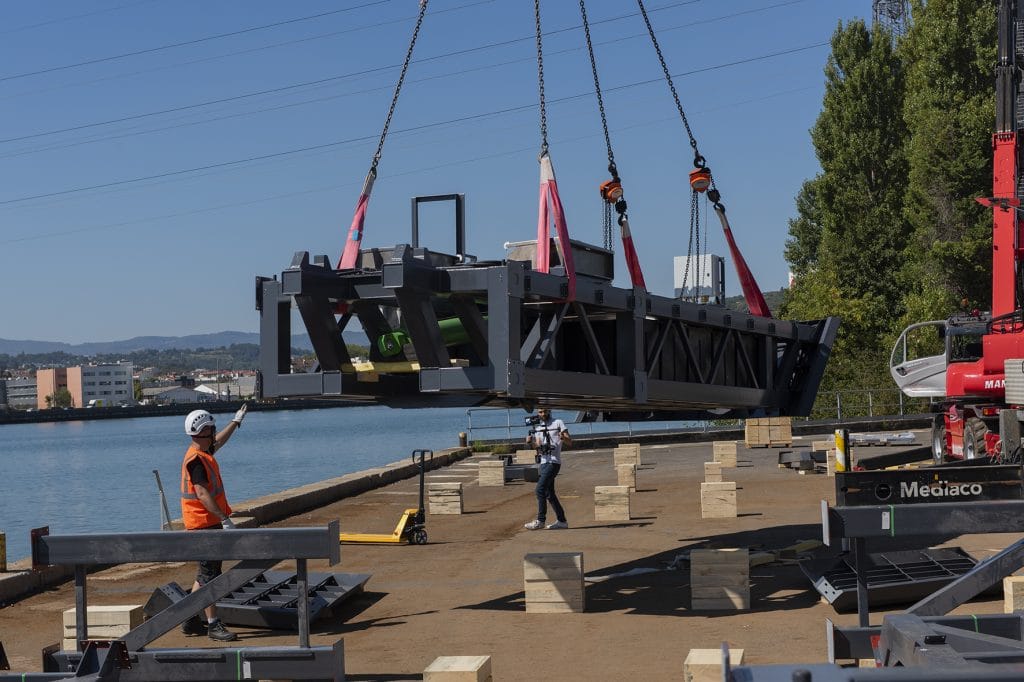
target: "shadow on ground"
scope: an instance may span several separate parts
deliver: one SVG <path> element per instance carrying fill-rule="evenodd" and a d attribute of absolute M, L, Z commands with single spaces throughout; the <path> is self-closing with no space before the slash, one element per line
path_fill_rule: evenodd
<path fill-rule="evenodd" d="M 677 548 L 586 573 L 587 579 L 606 578 L 600 581 L 585 583 L 586 612 L 591 613 L 617 612 L 642 615 L 714 617 L 718 615 L 735 615 L 735 611 L 691 611 L 689 564 L 681 555 L 693 549 L 707 549 L 747 547 L 754 551 L 784 548 L 800 541 L 820 537 L 820 524 L 795 524 L 683 539 Z M 797 565 L 774 563 L 751 568 L 750 580 L 751 612 L 773 611 L 808 608 L 819 601 L 819 596 Z M 525 610 L 523 590 L 488 601 L 465 605 L 458 608 L 503 611 L 521 611 Z"/>

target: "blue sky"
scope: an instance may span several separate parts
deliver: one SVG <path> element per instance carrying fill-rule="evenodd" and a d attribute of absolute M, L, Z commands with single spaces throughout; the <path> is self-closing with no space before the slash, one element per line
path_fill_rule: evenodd
<path fill-rule="evenodd" d="M 0 299 L 0 337 L 76 342 L 234 330 L 255 331 L 254 276 L 279 273 L 301 249 L 338 258 L 418 10 L 416 0 L 354 0 L 284 3 L 265 0 L 9 0 L 0 5 L 0 266 L 7 289 Z M 839 22 L 872 14 L 870 0 L 645 0 L 701 152 L 714 172 L 741 248 L 763 290 L 780 289 L 788 278 L 782 250 L 799 186 L 819 169 L 807 134 L 820 108 L 829 38 Z M 461 192 L 467 196 L 468 251 L 482 258 L 501 258 L 505 241 L 533 238 L 536 230 L 539 139 L 533 13 L 529 0 L 431 0 L 383 156 L 366 224 L 365 247 L 408 241 L 410 196 Z M 593 0 L 587 4 L 615 155 L 629 202 L 631 225 L 650 290 L 671 296 L 673 255 L 685 254 L 689 231 L 687 177 L 693 154 L 641 19 L 633 2 Z M 577 1 L 542 1 L 550 146 L 572 238 L 601 245 L 601 211 L 596 187 L 606 178 L 606 155 Z M 421 239 L 426 246 L 451 252 L 450 214 L 440 206 L 424 212 Z M 709 222 L 709 251 L 727 255 L 719 227 Z M 617 283 L 629 282 L 619 249 Z M 729 263 L 727 294 L 740 293 Z"/>

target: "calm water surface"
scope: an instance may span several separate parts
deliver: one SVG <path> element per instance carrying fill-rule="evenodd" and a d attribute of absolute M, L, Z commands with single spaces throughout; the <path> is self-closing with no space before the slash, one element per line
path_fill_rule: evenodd
<path fill-rule="evenodd" d="M 179 494 L 181 458 L 190 441 L 183 432 L 183 416 L 174 416 L 0 426 L 0 532 L 6 532 L 9 562 L 29 555 L 29 529 L 49 524 L 51 534 L 120 532 L 159 530 L 160 506 L 153 470 L 159 470 L 172 518 L 180 517 Z M 466 430 L 467 416 L 465 408 L 398 410 L 380 406 L 249 413 L 242 427 L 218 455 L 229 500 L 237 502 L 404 459 L 416 448 L 441 449 L 457 445 L 458 432 Z M 506 424 L 506 411 L 473 413 L 473 426 Z M 569 425 L 570 431 L 578 433 L 624 429 L 623 425 Z M 510 412 L 515 438 L 524 436 L 521 411 Z M 506 430 L 476 432 L 474 439 L 502 438 Z M 223 427 L 232 415 L 217 414 L 218 428 Z M 568 421 L 571 414 L 555 414 Z"/>

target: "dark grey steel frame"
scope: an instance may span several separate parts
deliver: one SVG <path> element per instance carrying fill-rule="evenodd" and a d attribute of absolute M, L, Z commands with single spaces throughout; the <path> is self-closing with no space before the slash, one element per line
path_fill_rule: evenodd
<path fill-rule="evenodd" d="M 38 563 L 74 565 L 75 575 L 76 637 L 80 645 L 88 641 L 86 567 L 121 563 L 214 560 L 241 560 L 234 567 L 119 638 L 115 647 L 124 651 L 131 669 L 122 669 L 106 660 L 106 648 L 99 649 L 92 642 L 84 654 L 65 657 L 76 664 L 100 656 L 96 666 L 107 670 L 96 679 L 153 680 L 201 679 L 206 680 L 237 679 L 237 670 L 243 659 L 260 672 L 256 679 L 343 679 L 343 648 L 341 640 L 331 647 L 310 647 L 308 599 L 298 599 L 299 647 L 220 649 L 214 651 L 178 650 L 143 651 L 145 646 L 283 560 L 295 558 L 298 594 L 308 594 L 307 559 L 327 559 L 331 566 L 340 562 L 339 523 L 335 521 L 322 528 L 281 528 L 51 536 L 38 533 L 33 539 L 33 560 Z M 68 676 L 59 672 L 54 674 L 0 675 L 0 682 L 28 679 L 62 679 Z M 181 665 L 166 665 L 175 661 Z"/>
<path fill-rule="evenodd" d="M 279 279 L 257 278 L 257 307 L 261 314 L 260 393 L 263 397 L 324 396 L 371 399 L 400 406 L 487 404 L 532 407 L 539 404 L 568 409 L 669 411 L 677 418 L 709 416 L 708 410 L 730 410 L 725 416 L 775 414 L 806 415 L 811 409 L 839 324 L 837 317 L 808 323 L 776 320 L 654 295 L 637 288 L 619 289 L 600 277 L 577 275 L 575 301 L 567 302 L 568 279 L 559 267 L 548 273 L 533 271 L 525 261 L 461 263 L 454 257 L 403 244 L 386 251 L 363 251 L 368 269 L 334 270 L 327 257 L 298 252 Z M 417 373 L 380 373 L 378 381 L 359 381 L 341 334 L 356 317 L 371 341 L 402 326 L 409 336 L 420 368 Z M 295 302 L 319 362 L 316 372 L 292 373 L 290 309 Z M 437 321 L 444 316 L 459 317 L 470 341 L 455 349 L 446 346 Z M 348 308 L 339 319 L 339 304 Z"/>
<path fill-rule="evenodd" d="M 829 659 L 877 657 L 886 666 L 927 666 L 932 670 L 969 669 L 972 676 L 980 663 L 1014 663 L 1017 680 L 1024 676 L 1024 625 L 1021 614 L 1002 616 L 944 616 L 950 611 L 1024 566 L 1024 541 L 1019 541 L 979 564 L 973 569 L 912 606 L 903 614 L 886 616 L 881 626 L 870 627 L 866 580 L 862 580 L 866 538 L 949 536 L 976 533 L 1019 532 L 1024 506 L 1023 500 L 991 500 L 985 501 L 843 507 L 830 507 L 822 500 L 823 541 L 827 544 L 843 541 L 851 542 L 858 579 L 858 628 L 841 628 L 827 622 Z M 871 643 L 872 636 L 880 638 L 877 650 Z M 995 679 L 1004 672 L 994 671 Z"/>

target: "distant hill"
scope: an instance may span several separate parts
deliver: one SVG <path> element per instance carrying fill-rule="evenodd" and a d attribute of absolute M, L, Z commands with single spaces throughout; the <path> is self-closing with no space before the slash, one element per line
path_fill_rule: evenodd
<path fill-rule="evenodd" d="M 0 354 L 15 355 L 61 352 L 85 356 L 127 353 L 145 350 L 188 350 L 226 347 L 235 344 L 259 344 L 259 334 L 235 331 L 224 331 L 215 333 L 184 336 L 142 336 L 120 341 L 98 342 L 90 342 L 77 344 L 49 341 L 0 339 Z M 313 349 L 306 334 L 292 335 L 291 347 L 306 350 Z M 344 336 L 347 342 L 366 346 L 367 340 L 364 334 L 357 332 L 346 332 Z"/>

